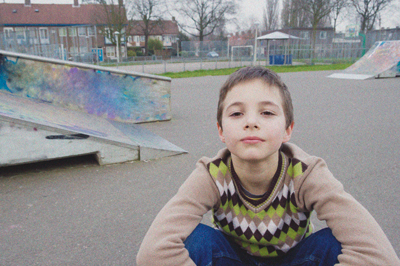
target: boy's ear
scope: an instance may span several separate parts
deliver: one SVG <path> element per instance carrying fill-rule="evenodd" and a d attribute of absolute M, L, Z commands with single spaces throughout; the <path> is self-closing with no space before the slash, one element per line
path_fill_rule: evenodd
<path fill-rule="evenodd" d="M 221 126 L 220 126 L 218 122 L 217 123 L 218 131 L 220 140 L 224 143 L 225 143 L 225 138 L 223 134 L 223 130 Z"/>
<path fill-rule="evenodd" d="M 283 143 L 285 143 L 289 141 L 291 137 L 293 131 L 294 123 L 295 122 L 292 122 L 285 131 L 285 137 L 284 135 Z"/>

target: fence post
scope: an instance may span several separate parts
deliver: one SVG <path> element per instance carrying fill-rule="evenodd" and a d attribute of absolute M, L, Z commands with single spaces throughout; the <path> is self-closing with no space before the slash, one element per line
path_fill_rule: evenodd
<path fill-rule="evenodd" d="M 142 63 L 142 71 L 144 74 L 144 61 L 146 60 L 143 60 Z"/>
<path fill-rule="evenodd" d="M 164 64 L 164 73 L 166 73 L 166 60 L 163 60 Z"/>

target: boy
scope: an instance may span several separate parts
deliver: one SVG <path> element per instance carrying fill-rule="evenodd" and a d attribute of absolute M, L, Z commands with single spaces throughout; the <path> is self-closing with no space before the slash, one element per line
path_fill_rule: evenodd
<path fill-rule="evenodd" d="M 197 163 L 196 168 L 176 194 L 159 213 L 145 236 L 137 257 L 137 265 L 333 265 L 339 263 L 343 265 L 400 265 L 400 261 L 384 233 L 371 215 L 351 196 L 344 191 L 341 183 L 334 178 L 322 159 L 309 155 L 296 146 L 289 143 L 294 125 L 291 98 L 286 86 L 274 72 L 262 67 L 245 67 L 231 75 L 220 90 L 217 116 L 219 137 L 227 146 L 213 158 L 203 158 Z M 319 219 L 326 221 L 329 228 L 314 232 L 309 216 L 314 209 Z M 213 210 L 213 222 L 218 230 L 199 223 L 206 211 Z"/>

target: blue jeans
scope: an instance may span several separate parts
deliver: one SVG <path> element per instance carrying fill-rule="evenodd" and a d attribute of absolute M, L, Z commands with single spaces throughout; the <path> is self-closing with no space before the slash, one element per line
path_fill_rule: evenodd
<path fill-rule="evenodd" d="M 221 232 L 203 224 L 199 224 L 188 238 L 184 241 L 185 247 L 189 252 L 190 257 L 197 265 L 208 266 L 214 265 L 217 266 L 248 266 L 257 265 L 262 266 L 266 265 L 283 266 L 302 266 L 321 265 L 326 266 L 333 265 L 338 262 L 337 256 L 341 253 L 341 245 L 332 234 L 330 229 L 326 228 L 312 234 L 308 237 L 300 242 L 284 256 L 275 258 L 260 258 L 249 254 Z"/>

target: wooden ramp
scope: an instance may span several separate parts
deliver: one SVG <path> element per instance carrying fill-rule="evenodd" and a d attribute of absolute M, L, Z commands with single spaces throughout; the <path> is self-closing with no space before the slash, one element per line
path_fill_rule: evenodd
<path fill-rule="evenodd" d="M 100 165 L 139 160 L 148 160 L 187 152 L 182 149 L 143 128 L 135 124 L 126 124 L 115 122 L 111 122 L 103 118 L 81 112 L 59 107 L 37 100 L 31 100 L 10 94 L 0 92 L 0 147 L 0 166 L 12 165 L 87 154 L 95 154 Z"/>

